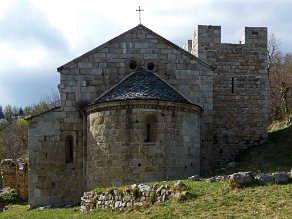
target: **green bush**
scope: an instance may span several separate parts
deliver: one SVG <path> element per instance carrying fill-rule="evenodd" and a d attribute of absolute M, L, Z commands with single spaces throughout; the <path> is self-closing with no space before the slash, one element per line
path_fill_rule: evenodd
<path fill-rule="evenodd" d="M 133 196 L 136 200 L 137 199 L 140 197 L 141 193 L 139 188 L 137 187 L 132 190 L 133 194 Z"/>
<path fill-rule="evenodd" d="M 150 192 L 149 200 L 152 204 L 153 203 L 157 201 L 157 195 L 155 191 L 151 191 L 153 192 Z"/>
<path fill-rule="evenodd" d="M 17 192 L 13 189 L 9 189 L 5 191 L 1 194 L 0 195 L 0 205 L 4 205 L 11 204 L 19 203 L 21 200 Z"/>
<path fill-rule="evenodd" d="M 22 118 L 18 118 L 16 122 L 17 126 L 20 127 L 27 127 L 28 126 L 28 122 L 24 119 Z"/>

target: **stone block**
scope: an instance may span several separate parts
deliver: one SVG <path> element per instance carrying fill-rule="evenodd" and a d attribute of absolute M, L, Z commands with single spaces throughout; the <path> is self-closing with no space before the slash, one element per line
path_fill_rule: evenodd
<path fill-rule="evenodd" d="M 79 118 L 64 118 L 64 123 L 72 124 L 75 123 L 81 123 L 81 119 Z"/>
<path fill-rule="evenodd" d="M 79 62 L 78 65 L 79 70 L 80 69 L 84 68 L 84 69 L 88 68 L 92 68 L 92 63 L 88 62 Z"/>

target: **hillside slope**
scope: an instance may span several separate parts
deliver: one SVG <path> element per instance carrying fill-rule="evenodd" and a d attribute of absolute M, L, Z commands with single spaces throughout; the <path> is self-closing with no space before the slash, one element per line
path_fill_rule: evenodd
<path fill-rule="evenodd" d="M 286 171 L 290 171 L 292 168 L 292 124 L 290 126 L 270 132 L 269 131 L 268 140 L 265 144 L 251 148 L 240 155 L 238 160 L 240 165 L 236 168 L 230 170 L 227 172 L 234 171 L 246 171 L 248 170 L 256 172 L 265 172 Z"/>

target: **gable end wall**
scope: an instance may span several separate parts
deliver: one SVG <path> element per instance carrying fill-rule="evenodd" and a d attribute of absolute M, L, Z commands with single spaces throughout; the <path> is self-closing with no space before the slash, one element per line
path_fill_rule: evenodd
<path fill-rule="evenodd" d="M 163 38 L 156 35 L 142 26 L 138 26 L 134 30 L 122 35 L 106 46 L 98 50 L 73 62 L 67 67 L 61 70 L 61 80 L 60 89 L 62 105 L 65 111 L 70 110 L 76 111 L 78 105 L 91 102 L 131 73 L 133 70 L 129 69 L 129 61 L 135 59 L 139 65 L 146 67 L 149 62 L 153 62 L 156 66 L 152 71 L 181 93 L 185 97 L 192 102 L 201 106 L 204 110 L 202 121 L 202 132 L 201 130 L 202 147 L 209 151 L 204 157 L 203 162 L 206 167 L 213 166 L 214 159 L 212 150 L 213 140 L 213 71 L 190 54 L 184 52 L 179 48 L 174 46 Z"/>

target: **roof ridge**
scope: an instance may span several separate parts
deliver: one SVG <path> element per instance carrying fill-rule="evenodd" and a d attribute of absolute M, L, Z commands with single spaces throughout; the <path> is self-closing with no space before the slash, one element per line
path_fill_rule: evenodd
<path fill-rule="evenodd" d="M 164 43 L 168 44 L 175 49 L 178 50 L 190 58 L 197 61 L 198 62 L 204 66 L 209 68 L 214 71 L 214 67 L 208 63 L 200 59 L 194 55 L 185 50 L 177 45 L 158 34 L 153 31 L 145 26 L 141 24 L 138 25 L 119 35 L 106 42 L 95 48 L 81 55 L 65 64 L 57 68 L 58 73 L 59 72 L 63 70 L 65 68 L 69 66 L 75 62 L 78 61 L 83 58 L 92 54 L 97 51 L 102 49 L 107 46 L 113 43 L 119 39 L 123 36 L 129 33 L 130 33 L 136 29 L 141 28 L 149 32 L 155 36 L 163 41 L 164 41 Z"/>
<path fill-rule="evenodd" d="M 73 64 L 74 62 L 78 61 L 83 58 L 89 55 L 90 55 L 96 51 L 103 49 L 105 47 L 110 44 L 114 42 L 124 35 L 125 35 L 133 31 L 141 25 L 139 23 L 139 25 L 134 27 L 123 33 L 111 39 L 100 45 L 89 51 L 84 53 L 76 58 L 61 66 L 57 68 L 58 73 L 59 72 L 65 68 L 69 65 Z"/>
<path fill-rule="evenodd" d="M 145 29 L 150 32 L 157 37 L 162 39 L 162 40 L 166 42 L 176 49 L 180 51 L 189 57 L 197 61 L 201 64 L 205 66 L 206 67 L 210 68 L 212 70 L 216 69 L 210 64 L 202 60 L 191 53 L 185 50 L 179 46 L 167 39 L 153 31 L 145 26 L 141 24 L 141 26 Z"/>
<path fill-rule="evenodd" d="M 24 120 L 32 120 L 34 118 L 49 112 L 51 112 L 59 108 L 61 108 L 61 106 L 56 106 L 52 108 L 37 114 L 33 115 L 32 115 L 29 117 Z"/>

